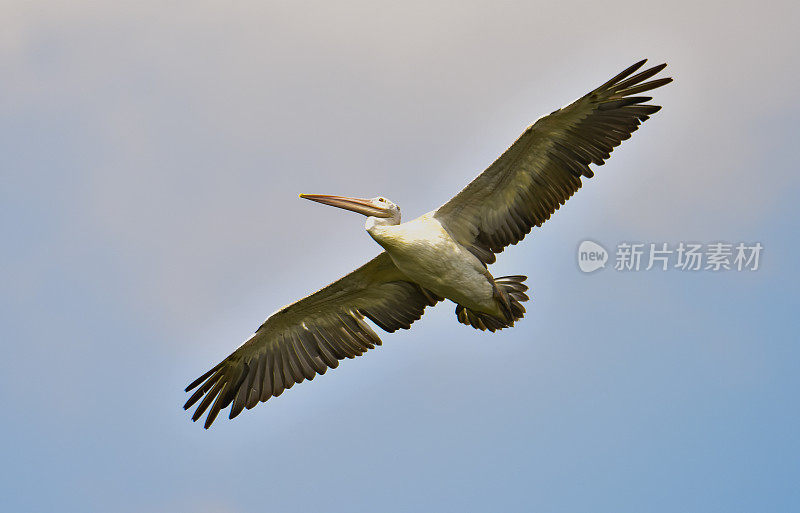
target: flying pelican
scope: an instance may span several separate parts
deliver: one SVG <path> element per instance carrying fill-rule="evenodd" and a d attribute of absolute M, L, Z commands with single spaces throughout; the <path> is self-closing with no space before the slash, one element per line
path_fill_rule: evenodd
<path fill-rule="evenodd" d="M 667 66 L 662 64 L 633 75 L 647 60 L 636 63 L 576 101 L 534 122 L 493 164 L 443 206 L 412 221 L 401 223 L 400 207 L 383 197 L 364 199 L 326 195 L 303 194 L 299 197 L 366 215 L 366 231 L 384 250 L 376 258 L 326 287 L 273 313 L 243 345 L 186 387 L 186 393 L 196 389 L 184 406 L 185 410 L 200 402 L 191 418 L 195 422 L 208 410 L 204 428 L 209 428 L 221 410 L 231 405 L 229 419 L 295 385 L 338 366 L 338 360 L 359 356 L 382 341 L 363 319 L 366 317 L 387 332 L 408 328 L 423 315 L 425 308 L 445 299 L 455 302 L 457 321 L 477 329 L 493 331 L 512 326 L 526 312 L 521 303 L 527 300 L 525 276 L 493 277 L 487 267 L 507 245 L 516 244 L 535 226 L 540 226 L 583 185 L 580 177 L 593 177 L 589 164 L 603 165 L 615 148 L 661 107 L 645 103 L 653 98 L 635 95 L 671 83 L 671 78 L 650 79 Z"/>

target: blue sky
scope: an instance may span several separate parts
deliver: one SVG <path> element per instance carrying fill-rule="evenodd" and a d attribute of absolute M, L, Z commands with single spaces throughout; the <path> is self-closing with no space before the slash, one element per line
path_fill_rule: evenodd
<path fill-rule="evenodd" d="M 797 409 L 798 222 L 795 204 L 800 188 L 793 157 L 800 114 L 795 96 L 798 7 L 794 4 L 621 2 L 612 9 L 598 3 L 461 3 L 433 1 L 386 6 L 375 3 L 136 3 L 51 2 L 46 9 L 23 1 L 4 5 L 0 35 L 0 237 L 0 313 L 6 357 L 0 363 L 0 397 L 5 407 L 0 491 L 8 511 L 237 512 L 284 510 L 369 511 L 795 511 L 800 500 L 800 416 Z M 408 219 L 437 207 L 486 167 L 531 121 L 578 97 L 641 57 L 669 62 L 674 83 L 654 93 L 663 110 L 644 125 L 550 221 L 500 257 L 493 274 L 527 274 L 534 298 L 518 327 L 492 336 L 457 324 L 451 303 L 439 305 L 407 332 L 383 335 L 384 346 L 229 422 L 223 418 L 206 432 L 182 411 L 185 385 L 240 344 L 271 312 L 340 276 L 379 252 L 358 216 L 301 202 L 298 192 L 390 197 Z M 587 238 L 612 248 L 619 242 L 760 242 L 765 248 L 758 272 L 579 272 L 574 251 Z"/>

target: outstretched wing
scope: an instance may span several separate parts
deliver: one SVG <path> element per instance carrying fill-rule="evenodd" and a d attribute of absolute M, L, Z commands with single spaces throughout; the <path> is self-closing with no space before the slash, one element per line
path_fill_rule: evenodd
<path fill-rule="evenodd" d="M 662 64 L 633 75 L 647 61 L 643 59 L 573 103 L 539 119 L 531 126 L 487 169 L 458 194 L 433 214 L 455 238 L 486 264 L 493 263 L 506 246 L 517 243 L 535 226 L 540 226 L 582 186 L 581 176 L 589 178 L 594 174 L 588 164 L 602 165 L 616 146 L 626 139 L 651 115 L 660 110 L 661 106 L 645 104 L 651 97 L 633 95 L 657 88 L 671 82 L 671 78 L 648 80 L 667 66 Z"/>
<path fill-rule="evenodd" d="M 251 338 L 221 362 L 189 385 L 186 391 L 197 389 L 184 405 L 186 410 L 201 400 L 192 417 L 195 422 L 210 408 L 205 423 L 205 429 L 211 425 L 221 410 L 232 404 L 229 419 L 237 416 L 245 407 L 249 409 L 306 379 L 311 380 L 318 374 L 324 374 L 328 368 L 336 368 L 340 359 L 358 356 L 382 343 L 378 336 L 363 320 L 364 315 L 386 331 L 392 332 L 400 328 L 406 329 L 423 315 L 425 307 L 434 305 L 441 299 L 407 279 L 397 268 L 387 253 L 383 252 L 365 265 L 317 292 L 280 310 L 268 318 Z"/>

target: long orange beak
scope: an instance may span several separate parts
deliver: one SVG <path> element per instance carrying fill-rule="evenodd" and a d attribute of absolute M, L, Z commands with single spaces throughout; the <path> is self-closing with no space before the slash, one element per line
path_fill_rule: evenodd
<path fill-rule="evenodd" d="M 392 213 L 387 209 L 382 207 L 371 199 L 367 199 L 330 195 L 300 194 L 299 197 L 324 204 L 352 211 L 368 216 L 379 217 L 391 217 Z"/>

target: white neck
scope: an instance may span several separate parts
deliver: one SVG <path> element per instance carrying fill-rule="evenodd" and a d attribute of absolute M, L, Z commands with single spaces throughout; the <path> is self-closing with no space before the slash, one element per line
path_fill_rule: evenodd
<path fill-rule="evenodd" d="M 370 232 L 377 227 L 390 226 L 394 226 L 400 224 L 400 218 L 399 214 L 389 218 L 383 218 L 375 217 L 371 216 L 367 218 L 365 225 L 365 229 Z"/>
<path fill-rule="evenodd" d="M 395 230 L 391 227 L 399 225 L 400 222 L 399 215 L 394 216 L 396 217 L 388 218 L 368 217 L 365 226 L 367 232 L 376 242 L 385 248 L 390 245 L 391 237 L 391 233 Z"/>

